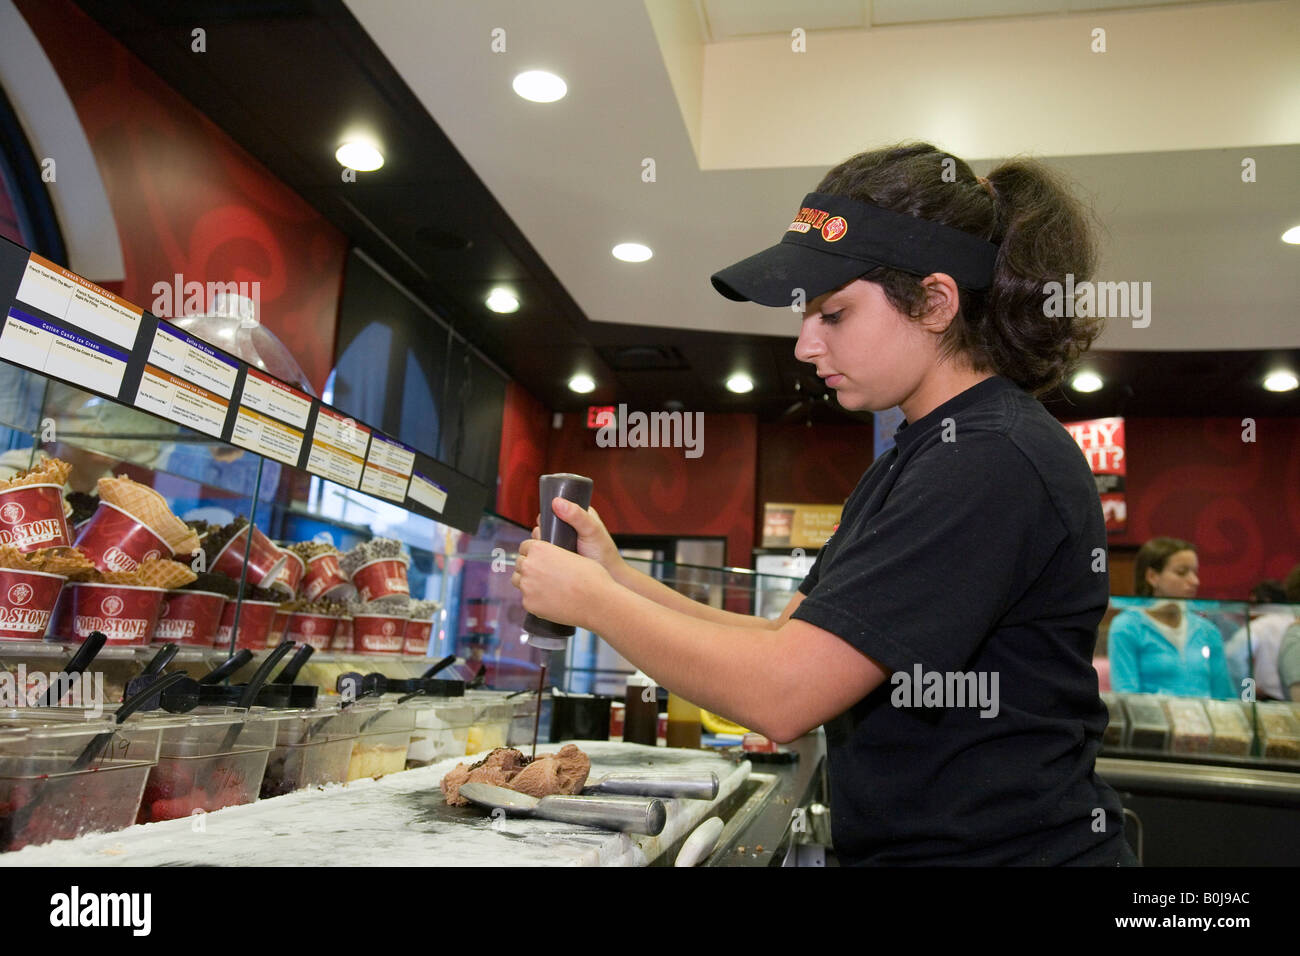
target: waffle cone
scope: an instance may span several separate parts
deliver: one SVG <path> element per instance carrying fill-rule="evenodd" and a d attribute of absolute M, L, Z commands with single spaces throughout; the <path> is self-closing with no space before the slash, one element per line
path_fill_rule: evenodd
<path fill-rule="evenodd" d="M 170 589 L 177 588 L 197 580 L 197 575 L 185 565 L 175 561 L 164 559 L 149 559 L 142 563 L 136 573 L 142 586 Z"/>
<path fill-rule="evenodd" d="M 98 488 L 101 499 L 126 511 L 160 535 L 173 553 L 187 555 L 198 549 L 198 538 L 182 521 L 173 514 L 163 497 L 153 489 L 124 476 L 99 479 Z"/>
<path fill-rule="evenodd" d="M 38 552 L 43 558 L 43 565 L 41 569 L 49 573 L 63 576 L 75 581 L 90 580 L 97 572 L 95 565 L 80 551 L 74 547 L 46 549 Z"/>
<path fill-rule="evenodd" d="M 0 482 L 0 489 L 12 488 L 34 484 L 53 484 L 61 487 L 66 484 L 71 468 L 70 464 L 59 459 L 49 458 L 30 469 L 21 471 L 8 481 Z"/>

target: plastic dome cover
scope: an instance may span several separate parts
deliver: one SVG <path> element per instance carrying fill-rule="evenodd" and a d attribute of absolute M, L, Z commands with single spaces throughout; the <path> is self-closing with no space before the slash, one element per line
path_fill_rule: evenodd
<path fill-rule="evenodd" d="M 274 333 L 259 323 L 254 300 L 246 296 L 225 292 L 215 292 L 207 314 L 182 316 L 170 321 L 179 328 L 242 359 L 249 364 L 303 390 L 313 396 L 317 394 L 292 354 Z"/>

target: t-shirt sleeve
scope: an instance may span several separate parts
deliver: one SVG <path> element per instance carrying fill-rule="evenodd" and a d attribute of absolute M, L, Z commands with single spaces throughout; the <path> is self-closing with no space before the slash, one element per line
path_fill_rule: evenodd
<path fill-rule="evenodd" d="M 823 549 L 816 557 L 813 564 L 803 580 L 798 587 L 798 591 L 802 593 L 806 597 L 813 591 L 820 578 L 820 568 L 823 554 L 825 553 Z"/>
<path fill-rule="evenodd" d="M 915 663 L 940 671 L 960 669 L 1017 599 L 1039 577 L 1067 533 L 1035 468 L 1004 435 L 979 432 L 921 450 L 905 467 L 880 510 L 851 528 L 842 523 L 837 534 L 850 536 L 839 542 L 832 558 L 817 568 L 814 584 L 792 616 L 835 634 L 891 670 L 909 668 Z"/>
<path fill-rule="evenodd" d="M 1278 660 L 1279 668 L 1279 675 L 1284 693 L 1289 695 L 1291 685 L 1300 684 L 1300 624 L 1289 627 L 1285 632 L 1280 644 Z"/>

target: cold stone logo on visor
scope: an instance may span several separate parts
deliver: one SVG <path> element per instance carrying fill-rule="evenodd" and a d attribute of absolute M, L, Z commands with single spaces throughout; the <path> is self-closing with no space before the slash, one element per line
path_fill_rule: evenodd
<path fill-rule="evenodd" d="M 823 239 L 827 242 L 835 242 L 842 238 L 847 232 L 847 222 L 841 217 L 838 216 L 831 219 L 822 227 L 821 231 Z"/>

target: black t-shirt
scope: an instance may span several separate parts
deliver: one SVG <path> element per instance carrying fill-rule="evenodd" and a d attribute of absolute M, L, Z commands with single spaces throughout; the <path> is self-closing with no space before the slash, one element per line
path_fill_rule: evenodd
<path fill-rule="evenodd" d="M 1122 806 L 1115 792 L 1095 775 L 1094 765 L 1107 719 L 1092 661 L 1098 625 L 1108 602 L 1105 528 L 1094 480 L 1078 446 L 1038 401 L 1005 378 L 996 376 L 975 385 L 896 433 L 896 447 L 872 463 L 846 503 L 840 523 L 800 587 L 806 598 L 792 615 L 837 635 L 892 672 L 883 685 L 827 725 L 833 847 L 847 864 L 1119 864 L 1122 850 Z"/>

